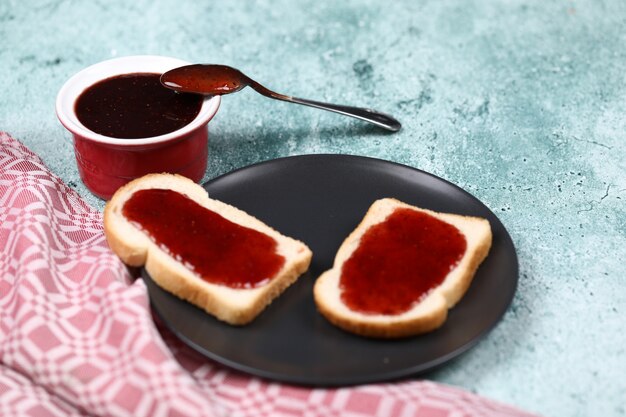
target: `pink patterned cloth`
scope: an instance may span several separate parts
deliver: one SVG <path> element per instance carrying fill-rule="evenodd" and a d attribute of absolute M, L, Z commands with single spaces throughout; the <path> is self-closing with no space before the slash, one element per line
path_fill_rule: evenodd
<path fill-rule="evenodd" d="M 230 370 L 200 356 L 155 325 L 150 312 L 146 288 L 141 279 L 133 282 L 127 269 L 109 249 L 103 234 L 101 213 L 88 205 L 71 189 L 49 171 L 38 157 L 6 133 L 0 132 L 0 416 L 168 416 L 233 416 L 350 417 L 387 416 L 453 417 L 496 416 L 522 417 L 530 414 L 451 387 L 426 381 L 413 381 L 334 389 L 310 389 L 269 382 Z"/>

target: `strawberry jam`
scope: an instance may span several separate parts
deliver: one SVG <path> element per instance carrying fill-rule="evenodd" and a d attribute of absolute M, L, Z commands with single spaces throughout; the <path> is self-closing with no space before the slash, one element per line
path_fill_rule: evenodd
<path fill-rule="evenodd" d="M 78 98 L 75 105 L 75 112 L 80 122 L 86 127 L 96 133 L 113 138 L 134 139 L 145 138 L 163 135 L 177 130 L 192 122 L 199 113 L 203 102 L 203 96 L 194 94 L 177 93 L 160 85 L 160 74 L 144 73 L 133 73 L 113 77 L 103 80 L 87 88 Z"/>
<path fill-rule="evenodd" d="M 122 211 L 123 215 L 137 227 L 146 233 L 160 248 L 210 283 L 219 284 L 234 288 L 253 288 L 264 284 L 282 268 L 286 259 L 277 253 L 277 241 L 269 236 L 256 230 L 241 226 L 206 208 L 180 193 L 163 189 L 146 189 L 136 191 L 124 205 Z"/>
<path fill-rule="evenodd" d="M 450 271 L 458 264 L 466 250 L 467 245 L 464 235 L 454 226 L 426 213 L 406 208 L 398 208 L 383 221 L 369 228 L 363 235 L 357 248 L 343 265 L 340 278 L 341 300 L 353 311 L 370 314 L 396 315 L 407 311 L 416 303 L 423 299 L 434 288 L 441 284 Z"/>

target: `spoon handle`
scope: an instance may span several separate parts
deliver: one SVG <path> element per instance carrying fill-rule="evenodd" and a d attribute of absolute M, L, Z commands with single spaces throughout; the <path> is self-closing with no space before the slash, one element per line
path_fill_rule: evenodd
<path fill-rule="evenodd" d="M 400 130 L 401 124 L 399 121 L 390 115 L 369 109 L 350 106 L 332 104 L 288 96 L 274 92 L 253 81 L 249 85 L 258 92 L 263 95 L 271 98 L 303 105 L 334 112 L 366 121 L 393 132 Z"/>

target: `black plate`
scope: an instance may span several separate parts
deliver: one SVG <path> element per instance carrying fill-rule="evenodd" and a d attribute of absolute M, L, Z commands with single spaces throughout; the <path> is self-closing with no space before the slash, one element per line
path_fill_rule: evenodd
<path fill-rule="evenodd" d="M 454 185 L 430 174 L 405 166 L 381 160 L 347 155 L 309 155 L 273 160 L 240 169 L 208 182 L 205 186 L 211 197 L 234 205 L 259 218 L 283 233 L 301 240 L 309 246 L 314 254 L 311 269 L 250 324 L 244 327 L 233 327 L 222 323 L 195 307 L 162 290 L 144 273 L 153 308 L 167 326 L 184 342 L 208 357 L 233 368 L 262 377 L 299 384 L 333 386 L 377 382 L 417 374 L 441 365 L 470 348 L 498 322 L 511 302 L 517 285 L 518 265 L 515 250 L 510 237 L 498 218 L 476 198 Z M 357 225 L 373 201 L 383 197 L 394 197 L 411 204 L 439 211 L 484 217 L 490 221 L 493 233 L 493 244 L 490 254 L 479 269 L 470 288 L 458 305 L 451 310 L 444 326 L 429 334 L 402 340 L 373 340 L 349 334 L 331 325 L 316 311 L 312 294 L 313 283 L 320 273 L 331 267 L 336 249 Z"/>

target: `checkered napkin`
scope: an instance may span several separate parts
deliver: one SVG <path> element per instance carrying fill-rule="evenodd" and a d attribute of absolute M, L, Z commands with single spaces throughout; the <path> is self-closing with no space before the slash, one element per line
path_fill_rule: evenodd
<path fill-rule="evenodd" d="M 165 330 L 156 327 L 150 313 L 145 284 L 141 280 L 133 281 L 127 269 L 109 249 L 103 234 L 101 213 L 90 207 L 58 178 L 50 173 L 38 157 L 9 135 L 0 131 L 0 416 L 181 416 L 294 416 L 320 417 L 411 416 L 429 417 L 464 416 L 531 416 L 524 412 L 457 389 L 427 381 L 414 381 L 335 389 L 310 389 L 269 382 L 230 370 L 202 357 L 179 342 Z"/>

